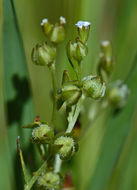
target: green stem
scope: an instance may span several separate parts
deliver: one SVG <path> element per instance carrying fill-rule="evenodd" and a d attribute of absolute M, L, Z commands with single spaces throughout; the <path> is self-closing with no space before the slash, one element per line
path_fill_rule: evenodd
<path fill-rule="evenodd" d="M 54 130 L 55 126 L 56 117 L 57 107 L 57 102 L 56 104 L 57 96 L 57 84 L 56 80 L 55 67 L 55 63 L 51 65 L 50 68 L 52 76 L 52 80 L 53 88 L 54 95 L 53 99 L 54 97 L 53 104 L 52 118 L 51 121 L 51 128 L 52 126 Z"/>
<path fill-rule="evenodd" d="M 71 122 L 70 122 L 66 131 L 66 133 L 70 133 L 72 130 L 76 122 L 80 112 L 81 107 L 84 97 L 85 96 L 81 96 L 81 97 L 78 102 L 75 109 L 74 116 L 72 116 Z"/>
<path fill-rule="evenodd" d="M 59 154 L 56 154 L 55 158 L 54 171 L 56 173 L 58 173 L 59 172 L 61 167 L 62 161 L 60 158 Z"/>
<path fill-rule="evenodd" d="M 37 144 L 37 147 L 42 159 L 45 160 L 46 160 L 45 157 L 45 148 L 43 144 Z"/>
<path fill-rule="evenodd" d="M 78 72 L 80 87 L 82 84 L 82 65 L 80 61 L 79 63 Z"/>
<path fill-rule="evenodd" d="M 82 67 L 81 69 L 82 65 L 81 62 L 80 62 L 76 64 L 78 65 L 73 67 L 73 68 L 76 74 L 77 79 L 79 82 L 79 83 L 81 87 L 82 79 Z"/>
<path fill-rule="evenodd" d="M 46 160 L 40 168 L 39 168 L 37 172 L 36 171 L 34 175 L 31 179 L 30 182 L 26 185 L 25 186 L 24 190 L 30 190 L 36 181 L 37 179 L 46 168 L 47 166 L 47 162 Z"/>
<path fill-rule="evenodd" d="M 52 76 L 53 91 L 54 93 L 53 108 L 51 123 L 51 128 L 52 126 L 54 130 L 55 127 L 56 113 L 57 109 L 56 107 L 57 91 L 57 85 L 56 81 L 55 68 L 55 63 L 53 63 L 50 67 L 51 72 Z M 29 183 L 26 185 L 25 184 L 25 189 L 23 190 L 30 190 L 33 185 L 37 179 L 39 175 L 41 175 L 42 172 L 46 169 L 47 165 L 47 161 L 44 162 L 44 163 L 40 168 L 31 179 Z"/>
<path fill-rule="evenodd" d="M 20 141 L 20 136 L 18 136 L 17 139 L 17 146 L 20 158 L 22 168 L 25 182 L 26 185 L 28 182 L 27 173 L 25 164 L 23 156 L 22 151 L 20 147 L 20 143 L 19 139 Z"/>
<path fill-rule="evenodd" d="M 102 67 L 100 63 L 98 66 L 98 75 L 100 76 L 101 80 L 102 82 L 103 80 L 103 76 L 101 70 L 102 72 Z"/>
<path fill-rule="evenodd" d="M 67 129 L 65 133 L 70 133 L 72 130 L 76 122 L 80 112 L 81 107 L 84 97 L 85 96 L 81 96 L 81 97 L 78 102 L 75 108 L 76 109 L 72 111 L 74 111 L 74 115 L 73 113 L 70 119 L 69 117 L 69 121 L 70 121 Z M 54 172 L 56 173 L 59 172 L 61 167 L 62 161 L 57 153 L 56 155 L 54 168 Z"/>

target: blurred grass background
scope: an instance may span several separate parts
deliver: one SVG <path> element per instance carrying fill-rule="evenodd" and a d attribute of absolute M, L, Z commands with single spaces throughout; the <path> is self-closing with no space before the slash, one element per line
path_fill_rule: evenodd
<path fill-rule="evenodd" d="M 73 77 L 73 74 L 65 53 L 65 47 L 68 39 L 74 38 L 75 34 L 75 28 L 74 24 L 79 20 L 87 20 L 91 22 L 91 30 L 88 43 L 89 53 L 83 64 L 83 75 L 92 73 L 95 74 L 96 65 L 98 58 L 100 40 L 112 40 L 113 51 L 116 57 L 116 65 L 113 73 L 112 80 L 119 79 L 125 79 L 134 64 L 133 72 L 131 72 L 127 82 L 131 91 L 130 97 L 127 106 L 115 117 L 109 109 L 101 115 L 82 140 L 80 144 L 80 149 L 70 164 L 75 184 L 77 190 L 137 190 L 137 128 L 136 121 L 137 109 L 136 105 L 137 101 L 137 70 L 136 66 L 137 38 L 137 27 L 136 23 L 137 17 L 137 0 L 83 0 L 28 0 L 4 0 L 0 0 L 0 59 L 0 119 L 1 123 L 0 128 L 0 164 L 1 178 L 0 189 L 8 190 L 23 189 L 23 180 L 21 180 L 21 172 L 16 149 L 16 139 L 19 134 L 21 137 L 21 145 L 28 165 L 32 165 L 36 169 L 37 164 L 34 161 L 35 150 L 31 147 L 31 152 L 29 152 L 30 148 L 29 141 L 29 131 L 22 130 L 22 125 L 32 122 L 35 115 L 40 115 L 41 120 L 50 121 L 52 106 L 49 96 L 51 88 L 51 77 L 47 68 L 39 67 L 33 65 L 30 56 L 32 48 L 37 42 L 42 42 L 45 38 L 40 27 L 41 20 L 46 17 L 52 22 L 57 22 L 60 16 L 66 17 L 67 21 L 67 33 L 66 40 L 58 47 L 57 70 L 58 85 L 60 85 L 63 70 L 68 69 Z M 58 121 L 58 125 L 63 126 L 62 121 L 62 117 Z M 89 101 L 85 103 L 87 110 L 89 110 Z M 83 127 L 85 127 L 85 120 L 83 115 Z"/>

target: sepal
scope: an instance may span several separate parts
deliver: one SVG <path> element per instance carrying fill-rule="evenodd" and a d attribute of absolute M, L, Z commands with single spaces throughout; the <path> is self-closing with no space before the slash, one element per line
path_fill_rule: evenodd
<path fill-rule="evenodd" d="M 69 134 L 65 134 L 65 135 L 58 137 L 54 142 L 54 144 L 56 152 L 57 153 L 60 155 L 60 159 L 65 160 L 69 160 L 76 151 L 77 150 L 77 146 L 74 140 Z"/>
<path fill-rule="evenodd" d="M 106 87 L 105 82 L 102 82 L 101 78 L 97 76 L 95 76 L 89 75 L 91 76 L 84 77 L 82 81 L 83 85 L 83 90 L 86 97 L 90 97 L 94 99 L 99 99 L 103 97 L 105 93 L 106 89 Z"/>
<path fill-rule="evenodd" d="M 41 45 L 38 44 L 33 48 L 31 58 L 32 56 L 32 60 L 34 64 L 42 66 L 51 66 L 51 64 L 53 64 L 55 60 L 56 56 L 56 48 L 52 47 L 50 47 L 46 42 Z"/>

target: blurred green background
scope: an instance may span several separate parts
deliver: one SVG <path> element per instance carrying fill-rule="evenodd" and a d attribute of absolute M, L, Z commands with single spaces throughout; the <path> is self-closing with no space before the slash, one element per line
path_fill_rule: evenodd
<path fill-rule="evenodd" d="M 137 121 L 136 117 L 137 113 L 137 69 L 136 65 L 137 61 L 136 57 L 137 49 L 137 0 L 55 0 L 0 0 L 0 82 L 0 173 L 0 189 L 9 190 L 23 189 L 23 178 L 21 172 L 19 159 L 17 154 L 16 143 L 17 136 L 21 135 L 21 146 L 28 166 L 34 167 L 31 171 L 36 170 L 38 163 L 35 150 L 29 143 L 29 131 L 22 129 L 23 124 L 31 123 L 36 115 L 40 115 L 42 121 L 50 121 L 52 109 L 52 103 L 49 96 L 51 88 L 51 78 L 50 73 L 47 68 L 34 66 L 31 61 L 31 51 L 36 43 L 44 41 L 45 38 L 40 27 L 40 23 L 43 18 L 47 18 L 53 23 L 57 22 L 60 16 L 66 17 L 67 23 L 66 32 L 66 40 L 58 47 L 57 66 L 57 73 L 58 85 L 60 85 L 63 70 L 66 69 L 70 71 L 73 78 L 73 73 L 67 59 L 65 46 L 66 46 L 68 39 L 73 39 L 76 33 L 74 24 L 79 20 L 87 20 L 91 22 L 91 29 L 88 43 L 89 51 L 87 58 L 84 60 L 83 75 L 94 74 L 96 67 L 100 45 L 100 40 L 111 40 L 113 48 L 113 52 L 116 58 L 116 63 L 111 80 L 120 79 L 125 79 L 130 71 L 127 83 L 131 91 L 127 106 L 115 117 L 109 109 L 105 111 L 88 131 L 80 143 L 80 149 L 68 167 L 72 172 L 73 179 L 77 190 L 137 190 Z M 86 115 L 90 109 L 89 102 L 93 105 L 91 101 L 85 102 L 86 110 L 82 117 L 83 128 L 86 124 Z M 62 126 L 63 120 L 59 115 L 58 125 Z"/>

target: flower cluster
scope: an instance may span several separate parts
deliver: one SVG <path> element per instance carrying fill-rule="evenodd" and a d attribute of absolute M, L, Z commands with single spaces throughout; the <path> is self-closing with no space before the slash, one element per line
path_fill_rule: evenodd
<path fill-rule="evenodd" d="M 67 54 L 68 60 L 75 73 L 75 78 L 73 81 L 66 69 L 63 73 L 61 88 L 57 88 L 57 84 L 55 72 L 56 70 L 56 53 L 57 45 L 65 39 L 65 31 L 66 19 L 60 16 L 59 23 L 51 24 L 46 18 L 42 20 L 41 25 L 43 31 L 47 39 L 51 43 L 45 42 L 42 44 L 37 44 L 32 51 L 32 60 L 35 65 L 40 66 L 47 66 L 51 72 L 53 85 L 53 111 L 51 121 L 50 123 L 40 121 L 37 117 L 32 124 L 25 125 L 24 128 L 28 128 L 32 130 L 31 142 L 37 145 L 40 154 L 45 161 L 45 162 L 34 175 L 30 182 L 26 181 L 25 190 L 29 190 L 35 182 L 37 180 L 38 189 L 54 190 L 61 189 L 62 183 L 62 177 L 60 174 L 62 161 L 66 161 L 72 158 L 73 155 L 77 152 L 78 148 L 79 132 L 75 133 L 78 119 L 81 109 L 82 104 L 84 99 L 89 98 L 95 100 L 107 102 L 107 105 L 121 109 L 126 103 L 129 92 L 128 87 L 121 82 L 117 82 L 109 86 L 105 97 L 105 95 L 108 78 L 112 71 L 114 65 L 114 61 L 110 41 L 101 41 L 101 51 L 99 54 L 99 62 L 97 66 L 97 73 L 82 77 L 82 67 L 84 66 L 83 61 L 88 53 L 88 48 L 87 43 L 89 35 L 91 23 L 86 21 L 79 21 L 76 23 L 77 31 L 77 35 L 74 41 L 69 41 L 67 45 Z M 66 112 L 68 124 L 65 130 L 61 133 L 56 130 L 56 113 L 62 106 Z M 23 171 L 25 177 L 25 168 L 22 153 L 20 150 L 20 155 Z"/>

